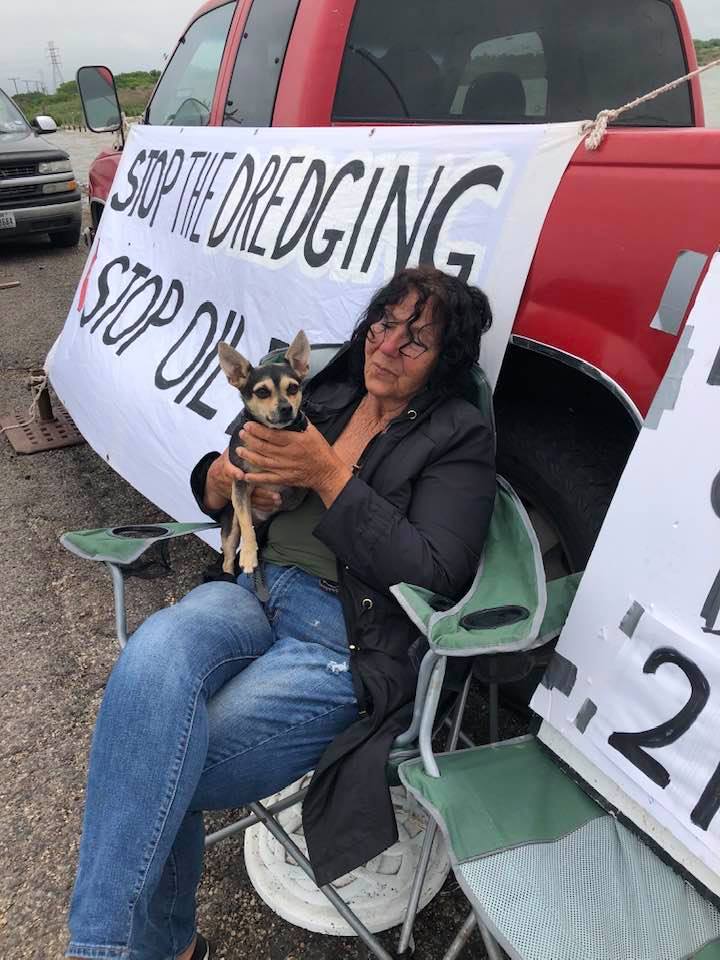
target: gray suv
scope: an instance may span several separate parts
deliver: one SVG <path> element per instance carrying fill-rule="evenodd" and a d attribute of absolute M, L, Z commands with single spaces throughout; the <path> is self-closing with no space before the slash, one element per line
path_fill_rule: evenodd
<path fill-rule="evenodd" d="M 36 117 L 31 125 L 8 95 L 0 89 L 0 240 L 25 236 L 35 233 L 47 233 L 53 243 L 59 246 L 72 246 L 78 244 L 81 228 L 81 197 L 67 153 L 52 146 L 40 134 L 54 133 L 58 128 L 50 117 Z"/>

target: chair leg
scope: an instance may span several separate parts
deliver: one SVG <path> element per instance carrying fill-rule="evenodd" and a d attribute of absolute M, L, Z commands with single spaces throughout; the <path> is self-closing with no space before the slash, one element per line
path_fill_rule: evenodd
<path fill-rule="evenodd" d="M 395 960 L 392 956 L 351 910 L 345 903 L 334 888 L 328 884 L 318 888 L 327 898 L 378 960 Z M 312 866 L 309 861 L 287 833 L 274 819 L 260 803 L 253 803 L 248 806 L 252 811 L 291 856 L 311 880 L 315 882 Z"/>
<path fill-rule="evenodd" d="M 205 837 L 205 849 L 208 849 L 223 840 L 242 832 L 261 821 L 256 814 L 251 814 Z M 307 787 L 265 808 L 266 812 L 272 816 L 302 802 L 307 792 Z"/>
<path fill-rule="evenodd" d="M 398 953 L 401 957 L 407 952 L 410 945 L 414 923 L 421 894 L 431 855 L 433 843 L 437 829 L 437 823 L 429 816 L 422 849 L 412 887 L 407 909 L 398 944 Z M 461 692 L 457 698 L 454 715 L 446 743 L 446 752 L 454 751 L 457 746 L 463 717 L 473 674 L 469 672 Z"/>
<path fill-rule="evenodd" d="M 125 603 L 125 585 L 123 573 L 119 566 L 110 562 L 105 562 L 111 574 L 113 584 L 116 628 L 116 634 L 119 645 L 122 650 L 127 644 L 127 627 Z"/>
<path fill-rule="evenodd" d="M 423 845 L 418 863 L 416 874 L 414 878 L 405 918 L 398 943 L 398 955 L 402 957 L 408 950 L 421 893 L 430 859 L 433 843 L 437 829 L 437 823 L 430 818 L 427 824 Z"/>
<path fill-rule="evenodd" d="M 499 739 L 499 688 L 497 683 L 491 683 L 488 685 L 489 697 L 489 743 L 497 743 Z"/>
<path fill-rule="evenodd" d="M 486 949 L 488 960 L 505 960 L 505 955 L 495 940 L 485 926 L 481 922 L 477 921 L 480 934 Z"/>
<path fill-rule="evenodd" d="M 475 914 L 471 911 L 466 920 L 461 927 L 448 950 L 444 955 L 442 960 L 457 960 L 469 939 L 476 924 Z"/>

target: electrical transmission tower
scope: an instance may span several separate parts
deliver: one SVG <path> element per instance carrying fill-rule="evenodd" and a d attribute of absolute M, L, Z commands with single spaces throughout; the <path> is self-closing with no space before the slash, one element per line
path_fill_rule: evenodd
<path fill-rule="evenodd" d="M 62 72 L 62 68 L 60 52 L 56 45 L 53 41 L 48 41 L 48 56 L 52 69 L 52 85 L 56 92 L 58 86 L 64 82 Z"/>

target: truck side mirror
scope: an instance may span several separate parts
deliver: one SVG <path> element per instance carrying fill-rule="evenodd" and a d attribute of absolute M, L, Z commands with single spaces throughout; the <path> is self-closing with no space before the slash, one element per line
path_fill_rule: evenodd
<path fill-rule="evenodd" d="M 44 115 L 37 115 L 31 122 L 32 127 L 39 133 L 44 134 L 51 134 L 57 132 L 57 125 L 52 117 Z"/>
<path fill-rule="evenodd" d="M 76 78 L 87 127 L 94 132 L 114 132 L 121 129 L 122 117 L 113 74 L 106 66 L 82 66 L 77 72 Z"/>

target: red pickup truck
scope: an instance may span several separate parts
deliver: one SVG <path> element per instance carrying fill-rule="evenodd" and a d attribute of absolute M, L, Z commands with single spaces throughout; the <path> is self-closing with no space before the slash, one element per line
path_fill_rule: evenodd
<path fill-rule="evenodd" d="M 720 243 L 720 131 L 706 130 L 698 78 L 622 116 L 596 153 L 579 145 L 547 216 L 521 302 L 496 393 L 499 467 L 527 500 L 547 551 L 547 566 L 581 567 L 586 561 L 636 433 L 673 352 L 700 267 Z M 161 125 L 300 126 L 403 124 L 537 123 L 593 118 L 600 109 L 622 104 L 696 68 L 696 56 L 680 0 L 452 0 L 208 0 L 187 26 L 151 97 L 142 122 Z M 89 173 L 92 220 L 97 224 L 118 163 L 118 153 L 100 154 Z M 669 321 L 651 324 L 664 297 L 671 305 Z M 704 256 L 680 257 L 687 250 Z"/>

